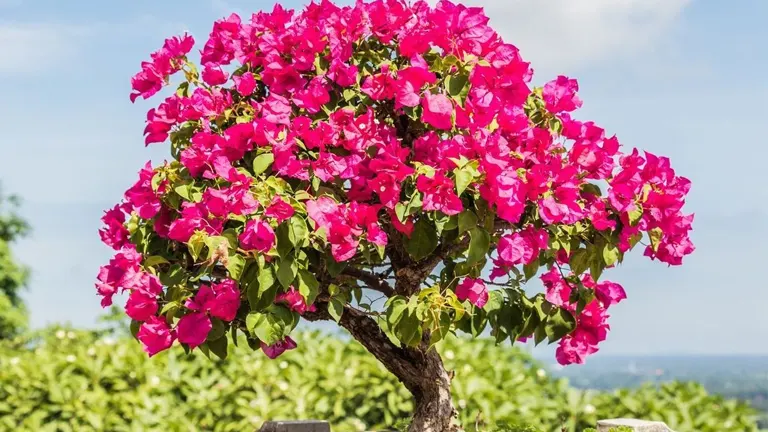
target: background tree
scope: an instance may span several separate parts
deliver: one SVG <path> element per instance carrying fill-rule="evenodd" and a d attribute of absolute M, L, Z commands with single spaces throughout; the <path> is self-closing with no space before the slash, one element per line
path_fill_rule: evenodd
<path fill-rule="evenodd" d="M 477 336 L 488 326 L 497 342 L 524 340 L 558 342 L 557 359 L 561 364 L 580 363 L 608 336 L 607 309 L 626 297 L 622 286 L 599 278 L 646 236 L 645 255 L 676 266 L 694 249 L 688 237 L 693 217 L 680 212 L 691 182 L 674 174 L 667 158 L 620 151 L 619 141 L 591 122 L 576 121 L 570 113 L 581 107 L 576 80 L 561 76 L 536 89 L 531 87 L 532 70 L 513 45 L 504 42 L 488 25 L 482 10 L 440 1 L 435 8 L 423 1 L 377 0 L 340 8 L 325 0 L 296 14 L 277 5 L 271 13 L 258 13 L 245 22 L 236 14 L 217 22 L 201 51 L 200 70 L 187 57 L 195 42 L 189 34 L 168 39 L 133 79 L 131 101 L 157 94 L 175 72 L 185 76 L 175 92 L 148 113 L 145 144 L 170 141 L 172 161 L 153 168 L 148 162 L 122 202 L 105 213 L 101 236 L 118 254 L 99 272 L 97 288 L 106 307 L 119 289 L 131 292 L 125 307 L 135 334 L 151 356 L 178 342 L 187 350 L 197 349 L 223 357 L 238 331 L 248 334 L 249 345 L 273 358 L 297 346 L 290 334 L 300 319 L 336 321 L 392 372 L 415 397 L 412 431 L 448 431 L 456 414 L 451 398 L 451 375 L 433 346 L 451 332 L 462 331 Z M 522 286 L 539 275 L 546 291 L 531 296 Z M 378 292 L 378 299 L 368 299 L 362 289 Z"/>
<path fill-rule="evenodd" d="M 5 196 L 0 188 L 0 339 L 5 339 L 17 334 L 27 326 L 27 311 L 20 296 L 20 291 L 26 284 L 28 277 L 28 269 L 19 263 L 13 255 L 11 249 L 12 243 L 29 232 L 29 225 L 15 212 L 20 202 L 17 196 Z"/>

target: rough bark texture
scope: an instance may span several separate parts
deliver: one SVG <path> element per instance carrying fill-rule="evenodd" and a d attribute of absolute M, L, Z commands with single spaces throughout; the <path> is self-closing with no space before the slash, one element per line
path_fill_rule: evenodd
<path fill-rule="evenodd" d="M 392 343 L 379 327 L 375 320 L 363 312 L 347 306 L 344 311 L 339 324 L 344 328 L 404 384 L 414 397 L 415 407 L 413 419 L 409 428 L 409 432 L 438 432 L 458 430 L 451 424 L 457 413 L 452 404 L 450 389 L 451 378 L 436 350 L 427 350 L 427 342 L 429 335 L 425 335 L 424 340 L 418 348 L 401 347 Z M 317 312 L 305 314 L 304 318 L 311 320 L 321 320 L 330 319 L 326 307 L 322 304 Z"/>

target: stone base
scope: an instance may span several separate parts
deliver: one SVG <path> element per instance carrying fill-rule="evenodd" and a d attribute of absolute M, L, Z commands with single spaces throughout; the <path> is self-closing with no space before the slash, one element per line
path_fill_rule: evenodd
<path fill-rule="evenodd" d="M 641 432 L 673 432 L 665 423 L 661 422 L 647 421 L 632 419 L 611 419 L 607 420 L 600 420 L 597 424 L 597 432 L 607 432 L 612 428 L 616 428 L 621 426 L 631 428 L 632 431 Z"/>

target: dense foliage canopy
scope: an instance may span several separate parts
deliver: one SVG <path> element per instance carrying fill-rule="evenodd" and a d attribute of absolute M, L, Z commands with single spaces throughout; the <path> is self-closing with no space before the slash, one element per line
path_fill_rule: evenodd
<path fill-rule="evenodd" d="M 300 318 L 335 319 L 348 329 L 370 328 L 371 316 L 397 346 L 430 346 L 457 329 L 476 335 L 489 325 L 497 340 L 559 341 L 557 359 L 561 364 L 580 363 L 607 337 L 607 309 L 627 297 L 621 285 L 600 279 L 604 271 L 617 265 L 645 237 L 645 256 L 676 266 L 694 249 L 688 237 L 693 217 L 681 211 L 691 182 L 675 174 L 667 158 L 631 149 L 622 152 L 619 141 L 592 122 L 577 120 L 573 114 L 581 105 L 576 80 L 561 76 L 536 89 L 531 84 L 533 68 L 489 26 L 484 11 L 442 0 L 433 7 L 424 1 L 378 0 L 340 7 L 323 0 L 295 13 L 279 6 L 246 19 L 234 15 L 216 22 L 200 53 L 200 69 L 188 57 L 196 41 L 189 35 L 169 38 L 133 79 L 131 101 L 156 95 L 174 74 L 184 76 L 176 91 L 147 113 L 146 144 L 170 142 L 172 160 L 155 167 L 147 163 L 121 203 L 105 214 L 101 238 L 118 253 L 99 273 L 97 287 L 105 307 L 121 289 L 131 292 L 125 308 L 146 351 L 152 356 L 178 342 L 186 349 L 199 348 L 225 355 L 228 330 L 248 333 L 250 346 L 274 357 L 297 345 L 290 335 Z M 361 298 L 361 287 L 377 290 L 388 300 L 383 314 Z M 529 298 L 521 285 L 539 275 L 546 291 Z"/>
<path fill-rule="evenodd" d="M 200 354 L 188 356 L 175 349 L 147 360 L 138 343 L 125 337 L 63 328 L 54 328 L 0 344 L 0 430 L 39 431 L 230 431 L 256 430 L 263 421 L 280 418 L 321 418 L 332 422 L 334 432 L 377 430 L 404 424 L 414 405 L 407 390 L 357 343 L 315 333 L 298 332 L 296 339 L 304 348 L 287 353 L 275 362 L 260 354 L 230 347 L 232 357 L 226 361 L 206 361 Z M 460 420 L 467 430 L 511 430 L 504 426 L 529 425 L 532 432 L 550 432 L 564 426 L 568 432 L 575 432 L 594 425 L 599 418 L 625 417 L 664 420 L 677 432 L 755 432 L 754 412 L 743 404 L 707 394 L 698 384 L 677 383 L 616 392 L 586 392 L 570 388 L 565 380 L 552 379 L 544 367 L 518 348 L 496 346 L 493 340 L 482 338 L 472 341 L 448 338 L 438 347 L 448 367 L 457 371 L 452 396 L 460 410 Z"/>

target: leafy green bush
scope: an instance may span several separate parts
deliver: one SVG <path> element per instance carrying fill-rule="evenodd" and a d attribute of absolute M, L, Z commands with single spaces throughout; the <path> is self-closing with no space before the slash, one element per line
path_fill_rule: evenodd
<path fill-rule="evenodd" d="M 409 393 L 373 358 L 357 343 L 314 332 L 298 334 L 301 349 L 290 351 L 275 361 L 248 350 L 233 350 L 228 360 L 207 360 L 200 354 L 188 356 L 173 349 L 148 360 L 136 342 L 110 333 L 59 329 L 51 329 L 0 344 L 0 430 L 37 431 L 190 431 L 231 431 L 256 430 L 264 420 L 316 418 L 330 421 L 337 432 L 380 429 L 403 423 L 412 407 Z M 489 340 L 471 341 L 448 339 L 439 347 L 449 369 L 455 370 L 454 398 L 466 430 L 561 430 L 580 431 L 595 424 L 598 418 L 623 416 L 663 420 L 678 432 L 755 431 L 753 411 L 744 405 L 707 394 L 699 385 L 679 383 L 611 394 L 579 391 L 568 387 L 566 380 L 552 380 L 538 363 L 520 349 L 496 346 Z M 529 429 L 518 429 L 501 425 L 530 425 Z"/>
<path fill-rule="evenodd" d="M 25 329 L 27 325 L 27 311 L 19 294 L 21 290 L 25 285 L 28 279 L 28 269 L 20 264 L 12 252 L 11 246 L 14 242 L 23 237 L 29 232 L 29 225 L 17 213 L 17 208 L 20 200 L 14 195 L 6 196 L 0 188 L 0 339 L 12 337 Z"/>

